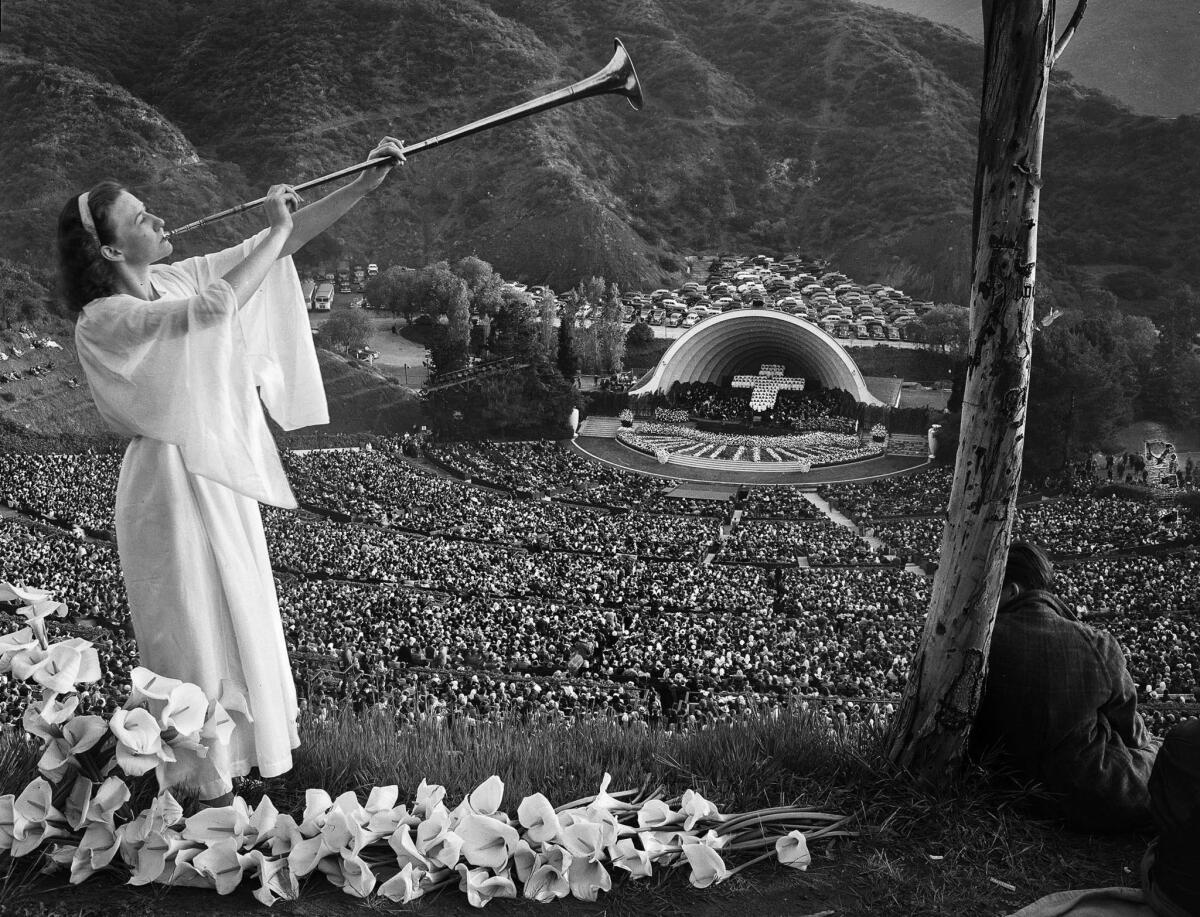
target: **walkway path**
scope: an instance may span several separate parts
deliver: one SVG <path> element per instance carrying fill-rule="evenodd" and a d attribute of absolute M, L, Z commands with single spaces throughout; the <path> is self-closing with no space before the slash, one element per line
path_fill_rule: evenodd
<path fill-rule="evenodd" d="M 831 506 L 829 502 L 814 492 L 804 494 L 805 499 L 817 508 L 835 523 L 859 533 L 861 528 L 842 513 Z M 881 552 L 883 548 L 883 543 L 873 535 L 864 534 L 858 536 L 871 545 L 872 549 Z M 925 570 L 917 564 L 909 563 L 905 565 L 905 571 L 922 575 L 927 575 Z"/>

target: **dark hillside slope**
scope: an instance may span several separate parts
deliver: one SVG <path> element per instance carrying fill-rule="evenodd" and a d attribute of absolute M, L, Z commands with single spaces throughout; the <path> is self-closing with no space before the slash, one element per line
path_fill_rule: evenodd
<path fill-rule="evenodd" d="M 637 114 L 615 96 L 578 102 L 412 158 L 402 176 L 308 249 L 310 263 L 328 263 L 342 253 L 389 265 L 477 253 L 509 277 L 564 288 L 599 273 L 627 288 L 656 286 L 692 252 L 761 251 L 825 257 L 862 281 L 890 282 L 927 299 L 965 301 L 981 48 L 950 28 L 845 0 L 613 0 L 604 4 L 508 0 L 178 0 L 91 0 L 87 18 L 68 0 L 17 0 L 6 4 L 2 43 L 13 50 L 0 59 L 0 79 L 22 81 L 27 99 L 0 151 L 5 206 L 27 214 L 1 243 L 0 257 L 44 251 L 52 208 L 96 170 L 69 150 L 87 138 L 108 170 L 126 174 L 125 156 L 156 206 L 173 225 L 260 193 L 270 182 L 308 178 L 359 160 L 383 132 L 415 141 L 588 76 L 607 59 L 613 34 L 626 40 L 646 88 L 647 109 Z M 1053 279 L 1066 305 L 1085 303 L 1095 271 L 1126 264 L 1200 285 L 1186 200 L 1200 190 L 1193 151 L 1200 142 L 1200 121 L 1135 117 L 1104 97 L 1056 79 L 1047 134 L 1040 279 Z M 250 216 L 183 243 L 208 248 L 257 224 Z M 111 101 L 77 118 L 71 87 Z M 40 172 L 20 168 L 35 153 L 56 165 Z"/>

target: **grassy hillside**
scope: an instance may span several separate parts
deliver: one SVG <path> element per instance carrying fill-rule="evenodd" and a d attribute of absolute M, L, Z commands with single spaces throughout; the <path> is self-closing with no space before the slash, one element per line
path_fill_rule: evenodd
<path fill-rule="evenodd" d="M 310 178 L 359 160 L 383 132 L 414 140 L 446 130 L 586 76 L 606 61 L 614 34 L 626 40 L 646 87 L 647 109 L 637 114 L 617 97 L 579 102 L 412 158 L 400 177 L 307 250 L 311 263 L 329 263 L 342 253 L 383 263 L 413 264 L 475 252 L 508 277 L 565 288 L 595 273 L 633 289 L 659 286 L 689 252 L 725 250 L 791 252 L 826 258 L 863 282 L 890 282 L 924 298 L 965 301 L 981 48 L 952 29 L 845 0 L 790 4 L 767 0 L 615 0 L 606 4 L 507 0 L 179 0 L 16 0 L 6 4 L 0 72 L 14 115 L 0 149 L 4 209 L 20 213 L 0 243 L 0 256 L 44 265 L 54 213 L 65 196 L 102 173 L 125 175 L 173 225 L 258 194 L 273 181 Z M 1200 140 L 1200 120 L 1136 117 L 1105 98 L 1056 80 L 1047 139 L 1040 280 L 1064 305 L 1085 305 L 1098 263 L 1153 271 L 1164 281 L 1200 282 L 1187 199 L 1200 185 L 1192 152 Z M 210 248 L 258 224 L 248 216 L 181 239 L 182 247 Z"/>
<path fill-rule="evenodd" d="M 0 375 L 15 370 L 21 374 L 21 379 L 0 383 L 0 421 L 4 425 L 48 435 L 74 434 L 91 435 L 109 432 L 94 406 L 74 345 L 73 328 L 65 323 L 42 323 L 38 334 L 52 338 L 62 349 L 33 349 L 17 330 L 0 331 L 0 349 L 9 359 L 0 362 Z M 398 433 L 408 431 L 414 423 L 419 423 L 420 401 L 415 394 L 373 370 L 325 350 L 317 351 L 329 406 L 331 424 L 314 429 L 323 433 Z M 32 375 L 29 369 L 54 364 L 44 375 Z M 13 356 L 13 346 L 22 354 Z M 73 388 L 69 379 L 80 383 Z"/>
<path fill-rule="evenodd" d="M 1082 26 L 1059 63 L 1081 83 L 1107 93 L 1137 113 L 1165 116 L 1200 113 L 1200 57 L 1195 52 L 1200 43 L 1200 17 L 1194 4 L 1167 1 L 1159 2 L 1089 4 Z M 982 6 L 979 0 L 861 0 L 870 5 L 912 14 L 962 30 L 977 40 L 983 40 Z M 1061 26 L 1077 6 L 1074 0 L 1059 0 L 1057 19 Z"/>

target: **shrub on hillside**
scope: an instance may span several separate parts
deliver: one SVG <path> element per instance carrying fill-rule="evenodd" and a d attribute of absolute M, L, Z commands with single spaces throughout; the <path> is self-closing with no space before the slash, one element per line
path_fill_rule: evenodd
<path fill-rule="evenodd" d="M 648 345 L 654 341 L 655 337 L 653 331 L 650 326 L 644 323 L 635 323 L 630 329 L 627 334 L 626 343 L 628 348 L 634 348 Z"/>
<path fill-rule="evenodd" d="M 365 346 L 373 333 L 374 327 L 370 319 L 359 310 L 346 310 L 334 313 L 322 324 L 317 332 L 316 341 L 317 346 L 340 353 L 347 353 L 353 349 Z"/>

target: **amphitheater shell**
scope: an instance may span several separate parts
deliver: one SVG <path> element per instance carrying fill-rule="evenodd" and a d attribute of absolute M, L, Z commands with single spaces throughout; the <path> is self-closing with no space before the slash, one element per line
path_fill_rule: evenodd
<path fill-rule="evenodd" d="M 736 374 L 755 374 L 763 364 L 782 364 L 786 375 L 818 380 L 825 388 L 839 388 L 850 392 L 857 400 L 870 404 L 880 403 L 869 391 L 858 367 L 844 348 L 831 336 L 820 328 L 795 316 L 768 309 L 738 309 L 703 321 L 678 338 L 665 353 L 652 373 L 642 379 L 629 394 L 640 395 L 668 391 L 675 381 L 700 381 L 718 384 Z"/>

